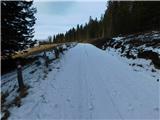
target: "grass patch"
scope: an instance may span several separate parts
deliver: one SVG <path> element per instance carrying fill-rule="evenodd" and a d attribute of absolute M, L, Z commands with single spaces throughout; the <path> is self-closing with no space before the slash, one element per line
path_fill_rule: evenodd
<path fill-rule="evenodd" d="M 58 45 L 59 44 L 45 44 L 47 45 L 42 45 L 27 49 L 23 51 L 18 52 L 12 56 L 13 59 L 18 58 L 24 58 L 29 56 L 32 55 L 45 51 L 47 51 L 51 49 L 52 49 Z"/>

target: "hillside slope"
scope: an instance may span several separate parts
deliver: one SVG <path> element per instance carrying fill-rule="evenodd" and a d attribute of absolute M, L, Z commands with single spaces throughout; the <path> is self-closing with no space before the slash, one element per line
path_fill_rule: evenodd
<path fill-rule="evenodd" d="M 30 85 L 28 92 L 30 93 L 22 100 L 22 104 L 19 108 L 17 107 L 12 107 L 10 110 L 11 114 L 9 119 L 137 119 L 159 119 L 159 85 L 155 78 L 151 76 L 145 72 L 138 72 L 133 70 L 131 66 L 122 61 L 116 56 L 111 54 L 111 52 L 103 51 L 89 44 L 79 44 L 71 49 L 63 55 L 61 56 L 61 60 L 56 61 L 50 64 L 49 69 L 43 77 L 44 71 L 42 70 L 43 66 L 31 75 L 25 83 Z M 29 69 L 33 70 L 33 66 Z M 2 79 L 6 79 L 5 77 Z"/>

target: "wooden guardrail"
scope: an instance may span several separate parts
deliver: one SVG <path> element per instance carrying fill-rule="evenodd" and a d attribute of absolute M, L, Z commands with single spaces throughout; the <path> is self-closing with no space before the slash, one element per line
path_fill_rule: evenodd
<path fill-rule="evenodd" d="M 13 59 L 21 57 L 22 58 L 27 57 L 31 55 L 32 55 L 45 51 L 47 51 L 61 45 L 66 44 L 68 43 L 59 43 L 57 44 L 51 44 L 41 45 L 31 48 L 29 48 L 25 50 L 18 52 L 12 56 Z"/>

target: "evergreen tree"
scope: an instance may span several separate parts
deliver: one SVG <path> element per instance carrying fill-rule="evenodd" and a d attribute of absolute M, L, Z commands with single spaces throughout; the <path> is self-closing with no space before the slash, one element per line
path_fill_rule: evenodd
<path fill-rule="evenodd" d="M 94 19 L 90 16 L 88 23 L 87 24 L 86 22 L 84 26 L 78 24 L 76 28 L 72 28 L 65 33 L 64 38 L 65 41 L 80 41 L 78 42 L 95 39 L 103 37 L 110 37 L 138 32 L 140 32 L 152 30 L 160 30 L 160 2 L 150 1 L 152 2 L 144 1 L 108 1 L 107 6 L 107 8 L 104 15 L 102 15 L 100 20 Z M 59 37 L 56 37 L 56 38 L 59 43 L 62 39 L 57 39 Z"/>
<path fill-rule="evenodd" d="M 48 39 L 49 44 L 53 43 L 52 42 L 52 36 L 49 36 Z"/>
<path fill-rule="evenodd" d="M 2 48 L 1 46 L 2 55 L 9 55 L 15 51 L 21 50 L 26 48 L 32 46 L 34 42 L 32 41 L 34 30 L 33 26 L 34 26 L 36 18 L 34 16 L 35 12 L 36 14 L 36 10 L 33 6 L 32 8 L 33 1 L 1 1 L 1 28 L 2 38 L 1 36 Z"/>

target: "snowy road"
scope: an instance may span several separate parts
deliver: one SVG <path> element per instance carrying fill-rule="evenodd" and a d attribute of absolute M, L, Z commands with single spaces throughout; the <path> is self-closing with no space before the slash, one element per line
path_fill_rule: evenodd
<path fill-rule="evenodd" d="M 159 119 L 159 84 L 155 81 L 153 81 L 153 78 L 143 73 L 140 73 L 132 70 L 130 66 L 118 60 L 118 58 L 107 53 L 91 45 L 87 44 L 78 44 L 77 46 L 69 50 L 63 57 L 60 64 L 62 66 L 55 76 L 55 71 L 50 71 L 47 75 L 46 80 L 42 80 L 38 85 L 33 85 L 32 91 L 27 97 L 23 99 L 23 105 L 17 109 L 17 107 L 12 109 L 10 119 L 120 119 L 124 120 L 133 119 Z"/>

